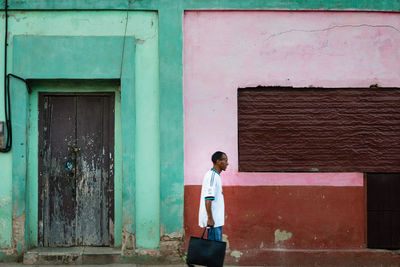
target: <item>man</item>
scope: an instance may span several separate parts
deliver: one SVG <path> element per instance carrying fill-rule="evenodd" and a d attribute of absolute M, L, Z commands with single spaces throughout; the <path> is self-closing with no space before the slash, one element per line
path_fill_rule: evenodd
<path fill-rule="evenodd" d="M 203 180 L 201 194 L 199 213 L 199 227 L 211 227 L 207 229 L 207 238 L 210 240 L 222 241 L 222 228 L 224 224 L 225 211 L 224 210 L 224 200 L 220 175 L 221 172 L 226 170 L 227 166 L 229 165 L 227 156 L 224 152 L 218 151 L 212 155 L 213 168 L 206 173 Z"/>

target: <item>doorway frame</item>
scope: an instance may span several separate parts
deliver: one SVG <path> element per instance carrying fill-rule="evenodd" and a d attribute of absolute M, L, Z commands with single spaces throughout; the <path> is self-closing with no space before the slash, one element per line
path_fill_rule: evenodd
<path fill-rule="evenodd" d="M 117 201 L 115 199 L 116 194 L 121 195 L 122 181 L 122 172 L 121 165 L 122 161 L 120 157 L 116 158 L 115 154 L 121 155 L 122 147 L 121 136 L 119 136 L 121 125 L 120 117 L 121 111 L 121 105 L 119 90 L 119 81 L 115 80 L 93 81 L 89 80 L 81 81 L 82 80 L 72 81 L 68 80 L 62 81 L 36 81 L 31 85 L 32 92 L 30 96 L 30 128 L 29 150 L 30 151 L 28 162 L 34 162 L 40 150 L 39 130 L 39 105 L 41 95 L 46 96 L 109 96 L 113 95 L 114 103 L 114 112 L 113 141 L 114 145 L 113 150 L 114 159 L 112 164 L 113 166 L 113 186 L 113 190 L 111 199 L 113 203 L 112 214 L 112 220 L 114 223 L 112 226 L 113 232 L 108 232 L 112 237 L 110 247 L 115 247 L 115 238 L 116 232 L 121 232 L 121 229 L 115 229 L 115 225 L 121 226 L 121 216 L 115 216 L 115 214 L 121 214 L 121 209 L 115 210 L 115 205 Z M 27 193 L 30 198 L 29 209 L 31 212 L 31 217 L 39 216 L 31 220 L 31 224 L 36 221 L 41 222 L 39 221 L 40 205 L 39 197 L 40 187 L 38 164 L 28 167 Z M 40 246 L 39 233 L 40 222 L 37 228 L 34 224 L 29 228 L 32 230 L 37 230 L 38 242 Z M 118 187 L 118 191 L 114 190 Z"/>
<path fill-rule="evenodd" d="M 120 142 L 120 148 L 124 143 L 124 150 L 114 148 L 114 158 L 121 158 L 120 175 L 115 174 L 113 179 L 119 179 L 120 191 L 115 187 L 114 206 L 115 206 L 114 247 L 120 247 L 122 243 L 122 234 L 124 230 L 134 232 L 134 224 L 124 224 L 125 221 L 134 222 L 133 212 L 134 194 L 128 195 L 122 191 L 134 189 L 135 162 L 133 158 L 135 147 L 135 68 L 135 39 L 131 36 L 102 37 L 72 36 L 14 36 L 13 73 L 30 81 L 52 80 L 65 81 L 84 80 L 89 82 L 99 80 L 119 80 L 120 86 L 116 91 L 115 101 L 120 98 L 120 113 L 118 118 L 116 106 L 115 121 L 124 121 L 119 127 L 121 135 Z M 25 248 L 38 247 L 38 206 L 37 195 L 31 193 L 37 191 L 37 171 L 36 176 L 31 173 L 37 168 L 38 156 L 31 143 L 34 138 L 31 134 L 35 124 L 33 121 L 38 114 L 33 110 L 38 104 L 37 99 L 38 90 L 29 95 L 23 82 L 13 80 L 10 85 L 12 94 L 13 134 L 12 177 L 13 181 L 12 191 L 13 213 L 13 220 L 17 221 L 24 226 L 24 242 L 17 245 L 18 252 Z M 45 43 L 47 57 L 36 59 L 33 51 L 42 50 Z M 85 88 L 91 92 L 100 90 L 92 88 Z M 128 207 L 127 212 L 122 212 L 123 207 Z M 62 62 L 68 64 L 58 64 Z M 116 186 L 118 182 L 114 180 Z"/>

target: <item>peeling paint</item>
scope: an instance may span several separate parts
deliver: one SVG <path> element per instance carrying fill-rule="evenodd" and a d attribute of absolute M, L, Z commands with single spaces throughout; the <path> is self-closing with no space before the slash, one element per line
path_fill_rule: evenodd
<path fill-rule="evenodd" d="M 4 230 L 2 229 L 7 229 L 7 221 L 4 219 L 0 217 L 0 240 L 1 240 L 5 238 L 2 238 L 3 232 Z M 8 242 L 4 241 L 2 242 L 3 244 L 0 243 L 0 248 L 4 248 L 7 247 L 6 243 Z"/>
<path fill-rule="evenodd" d="M 10 222 L 7 217 L 11 214 L 11 210 L 12 202 L 11 196 L 3 195 L 0 199 L 0 247 L 2 248 L 6 248 L 10 246 L 10 239 L 11 239 L 9 234 L 11 225 Z"/>
<path fill-rule="evenodd" d="M 171 240 L 179 240 L 183 239 L 184 235 L 183 229 L 182 231 L 175 232 L 169 233 L 165 233 L 162 235 L 160 240 L 166 241 Z"/>
<path fill-rule="evenodd" d="M 165 233 L 165 228 L 161 225 L 161 234 L 159 247 L 160 255 L 168 262 L 172 263 L 176 263 L 180 262 L 184 254 L 184 230 L 178 231 L 177 232 Z"/>
<path fill-rule="evenodd" d="M 109 232 L 110 238 L 111 240 L 115 240 L 115 226 L 114 222 L 110 217 L 109 222 Z"/>
<path fill-rule="evenodd" d="M 1 260 L 1 254 L 3 254 L 7 256 L 12 256 L 16 254 L 16 251 L 14 249 L 10 248 L 6 249 L 0 249 L 0 262 Z"/>
<path fill-rule="evenodd" d="M 143 256 L 158 257 L 160 256 L 160 252 L 156 250 L 138 250 L 136 251 L 139 256 Z"/>
<path fill-rule="evenodd" d="M 229 240 L 228 239 L 228 235 L 224 234 L 223 233 L 222 241 L 225 242 L 226 242 L 226 250 L 229 251 L 230 249 Z"/>
<path fill-rule="evenodd" d="M 280 231 L 280 229 L 276 229 L 274 234 L 275 238 L 275 244 L 279 243 L 279 242 L 287 240 L 291 238 L 292 238 L 292 234 L 293 233 L 289 232 L 284 231 L 286 230 Z"/>
<path fill-rule="evenodd" d="M 122 232 L 122 245 L 121 252 L 122 256 L 130 256 L 134 255 L 135 251 L 135 244 L 136 242 L 135 238 L 135 234 L 128 232 L 127 231 L 123 229 Z"/>
<path fill-rule="evenodd" d="M 136 43 L 138 44 L 142 44 L 146 41 L 142 39 L 137 39 L 139 38 L 135 39 Z"/>
<path fill-rule="evenodd" d="M 21 214 L 23 215 L 17 216 L 13 216 L 12 225 L 12 229 L 13 233 L 12 237 L 12 247 L 14 251 L 22 251 L 25 247 L 25 213 Z"/>
<path fill-rule="evenodd" d="M 160 251 L 160 255 L 164 257 L 167 261 L 171 262 L 175 262 L 180 260 L 183 257 L 184 253 L 184 240 L 182 239 L 179 239 L 175 240 L 164 240 L 160 241 L 160 245 L 159 249 Z"/>
<path fill-rule="evenodd" d="M 237 250 L 233 250 L 235 251 L 232 251 L 230 255 L 236 259 L 237 262 L 243 254 L 243 253 Z"/>

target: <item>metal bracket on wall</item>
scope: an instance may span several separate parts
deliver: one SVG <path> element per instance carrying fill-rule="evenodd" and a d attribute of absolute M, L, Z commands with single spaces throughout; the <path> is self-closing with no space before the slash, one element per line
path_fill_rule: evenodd
<path fill-rule="evenodd" d="M 4 148 L 5 142 L 5 125 L 4 121 L 0 121 L 0 148 Z"/>

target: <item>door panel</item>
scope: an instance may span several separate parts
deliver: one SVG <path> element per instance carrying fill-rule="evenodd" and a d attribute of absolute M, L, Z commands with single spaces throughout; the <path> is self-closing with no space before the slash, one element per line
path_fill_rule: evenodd
<path fill-rule="evenodd" d="M 400 173 L 367 173 L 367 230 L 368 248 L 395 249 L 400 249 L 400 209 L 399 205 L 400 181 Z"/>
<path fill-rule="evenodd" d="M 42 159 L 39 170 L 39 178 L 41 192 L 40 196 L 42 211 L 41 216 L 39 216 L 41 232 L 39 236 L 44 246 L 68 246 L 73 245 L 75 237 L 75 199 L 73 190 L 74 182 L 74 175 L 71 171 L 66 169 L 66 163 L 69 159 L 72 163 L 71 152 L 69 147 L 73 145 L 75 138 L 75 99 L 70 97 L 59 97 L 53 98 L 47 96 L 41 99 L 41 117 L 40 126 L 43 139 L 39 138 L 41 147 L 40 152 L 40 158 Z"/>
<path fill-rule="evenodd" d="M 393 215 L 392 232 L 392 247 L 396 249 L 400 247 L 400 211 L 394 211 L 392 217 Z M 399 203 L 400 203 L 400 202 L 396 202 Z"/>
<path fill-rule="evenodd" d="M 86 94 L 54 95 L 40 94 L 39 101 L 39 212 L 39 242 L 41 246 L 55 247 L 60 246 L 76 246 L 80 245 L 93 246 L 108 246 L 113 244 L 114 197 L 113 186 L 114 175 L 113 171 L 114 125 L 114 94 Z"/>
<path fill-rule="evenodd" d="M 110 168 L 112 158 L 110 154 L 109 140 L 111 136 L 108 131 L 110 120 L 110 99 L 95 96 L 91 97 L 77 97 L 78 106 L 77 111 L 77 144 L 80 149 L 79 154 L 78 168 L 80 172 L 77 178 L 77 190 L 76 194 L 77 204 L 77 237 L 80 238 L 79 243 L 83 245 L 109 245 L 109 223 L 108 210 L 113 203 L 110 203 L 108 193 L 111 188 L 109 184 Z"/>

